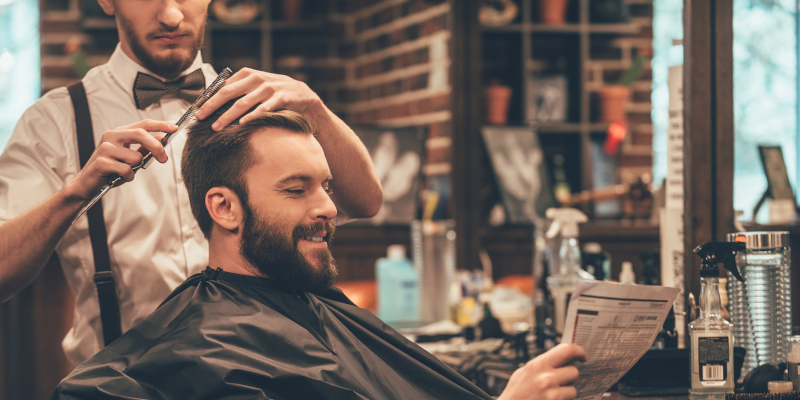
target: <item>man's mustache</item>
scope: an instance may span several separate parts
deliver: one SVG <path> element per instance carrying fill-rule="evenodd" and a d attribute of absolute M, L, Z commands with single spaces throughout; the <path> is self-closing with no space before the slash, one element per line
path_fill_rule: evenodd
<path fill-rule="evenodd" d="M 323 239 L 326 243 L 330 244 L 331 241 L 336 228 L 329 220 L 324 222 L 319 222 L 307 225 L 298 225 L 294 230 L 292 235 L 295 246 L 296 246 L 299 240 L 304 237 L 312 236 L 317 233 L 324 230 L 326 234 Z"/>
<path fill-rule="evenodd" d="M 182 35 L 193 36 L 194 32 L 190 30 L 179 30 L 176 28 L 172 30 L 166 29 L 162 29 L 156 32 L 152 32 L 146 35 L 147 39 L 155 39 L 162 36 L 175 36 Z"/>

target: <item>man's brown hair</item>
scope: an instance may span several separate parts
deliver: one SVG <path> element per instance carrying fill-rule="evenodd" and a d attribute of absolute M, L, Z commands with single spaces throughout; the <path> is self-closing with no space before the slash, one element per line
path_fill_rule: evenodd
<path fill-rule="evenodd" d="M 234 104 L 235 99 L 225 104 L 211 115 L 191 126 L 187 131 L 187 140 L 182 154 L 181 171 L 188 193 L 192 211 L 205 237 L 209 238 L 213 222 L 205 205 L 205 196 L 210 189 L 216 187 L 226 187 L 232 190 L 243 204 L 247 204 L 247 191 L 243 174 L 258 161 L 249 141 L 250 135 L 261 130 L 271 128 L 306 134 L 314 134 L 311 125 L 298 113 L 288 110 L 261 113 L 255 118 L 245 124 L 239 125 L 237 120 L 218 132 L 212 130 L 211 125 Z"/>

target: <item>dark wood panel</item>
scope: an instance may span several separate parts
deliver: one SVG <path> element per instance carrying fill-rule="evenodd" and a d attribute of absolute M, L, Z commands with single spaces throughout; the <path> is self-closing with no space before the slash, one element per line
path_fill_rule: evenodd
<path fill-rule="evenodd" d="M 2 372 L 5 382 L 0 391 L 2 398 L 13 399 L 48 399 L 59 382 L 71 371 L 72 367 L 66 358 L 61 347 L 62 340 L 72 325 L 73 315 L 74 299 L 66 281 L 57 258 L 53 256 L 32 284 L 0 307 L 0 335 L 2 339 Z"/>
<path fill-rule="evenodd" d="M 658 226 L 647 224 L 639 225 L 614 222 L 592 222 L 581 225 L 579 241 L 582 245 L 589 242 L 598 242 L 603 249 L 611 254 L 612 266 L 612 278 L 617 278 L 623 261 L 631 261 L 634 267 L 634 271 L 637 277 L 641 275 L 642 265 L 639 255 L 644 251 L 658 250 L 660 246 Z M 481 243 L 489 255 L 493 265 L 493 276 L 495 280 L 508 275 L 517 274 L 530 274 L 532 270 L 533 246 L 533 226 L 505 226 L 481 230 L 482 238 Z"/>
<path fill-rule="evenodd" d="M 733 135 L 732 24 L 733 10 L 732 2 L 724 0 L 684 0 L 684 122 L 685 126 L 684 147 L 685 156 L 684 181 L 684 242 L 685 292 L 687 297 L 692 292 L 697 299 L 699 294 L 699 271 L 692 250 L 696 245 L 710 241 L 724 241 L 728 233 L 733 232 L 733 170 L 731 163 L 733 156 Z"/>
<path fill-rule="evenodd" d="M 451 0 L 453 33 L 450 48 L 452 56 L 451 73 L 453 126 L 452 187 L 452 214 L 457 223 L 456 227 L 457 239 L 457 257 L 459 269 L 473 270 L 479 267 L 478 251 L 480 247 L 479 227 L 483 218 L 480 201 L 481 176 L 480 171 L 484 170 L 480 133 L 481 119 L 481 102 L 479 94 L 482 90 L 481 73 L 482 69 L 480 31 L 480 25 L 477 19 L 480 2 Z"/>

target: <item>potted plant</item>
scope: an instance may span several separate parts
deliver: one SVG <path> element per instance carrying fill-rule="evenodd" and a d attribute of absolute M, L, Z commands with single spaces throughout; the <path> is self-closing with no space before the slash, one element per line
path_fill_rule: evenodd
<path fill-rule="evenodd" d="M 631 85 L 639 76 L 644 68 L 645 58 L 642 54 L 638 54 L 629 68 L 619 79 L 614 85 L 604 86 L 598 90 L 599 110 L 599 120 L 606 123 L 619 122 L 623 122 L 627 120 L 626 111 L 626 106 L 630 99 L 631 93 Z"/>
<path fill-rule="evenodd" d="M 543 23 L 550 24 L 560 25 L 565 23 L 565 17 L 567 6 L 570 0 L 539 0 L 541 19 Z"/>
<path fill-rule="evenodd" d="M 508 115 L 509 103 L 512 93 L 512 89 L 511 88 L 500 83 L 498 79 L 494 79 L 485 87 L 484 91 L 486 104 L 486 122 L 495 125 L 503 125 L 507 123 Z"/>

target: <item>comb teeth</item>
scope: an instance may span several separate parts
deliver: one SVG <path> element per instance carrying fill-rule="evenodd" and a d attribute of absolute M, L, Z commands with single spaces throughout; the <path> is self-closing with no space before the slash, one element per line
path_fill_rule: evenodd
<path fill-rule="evenodd" d="M 180 125 L 185 121 L 191 119 L 195 119 L 195 113 L 206 101 L 219 91 L 226 81 L 233 73 L 230 68 L 224 68 L 217 77 L 206 89 L 201 95 L 190 107 L 176 125 Z"/>

